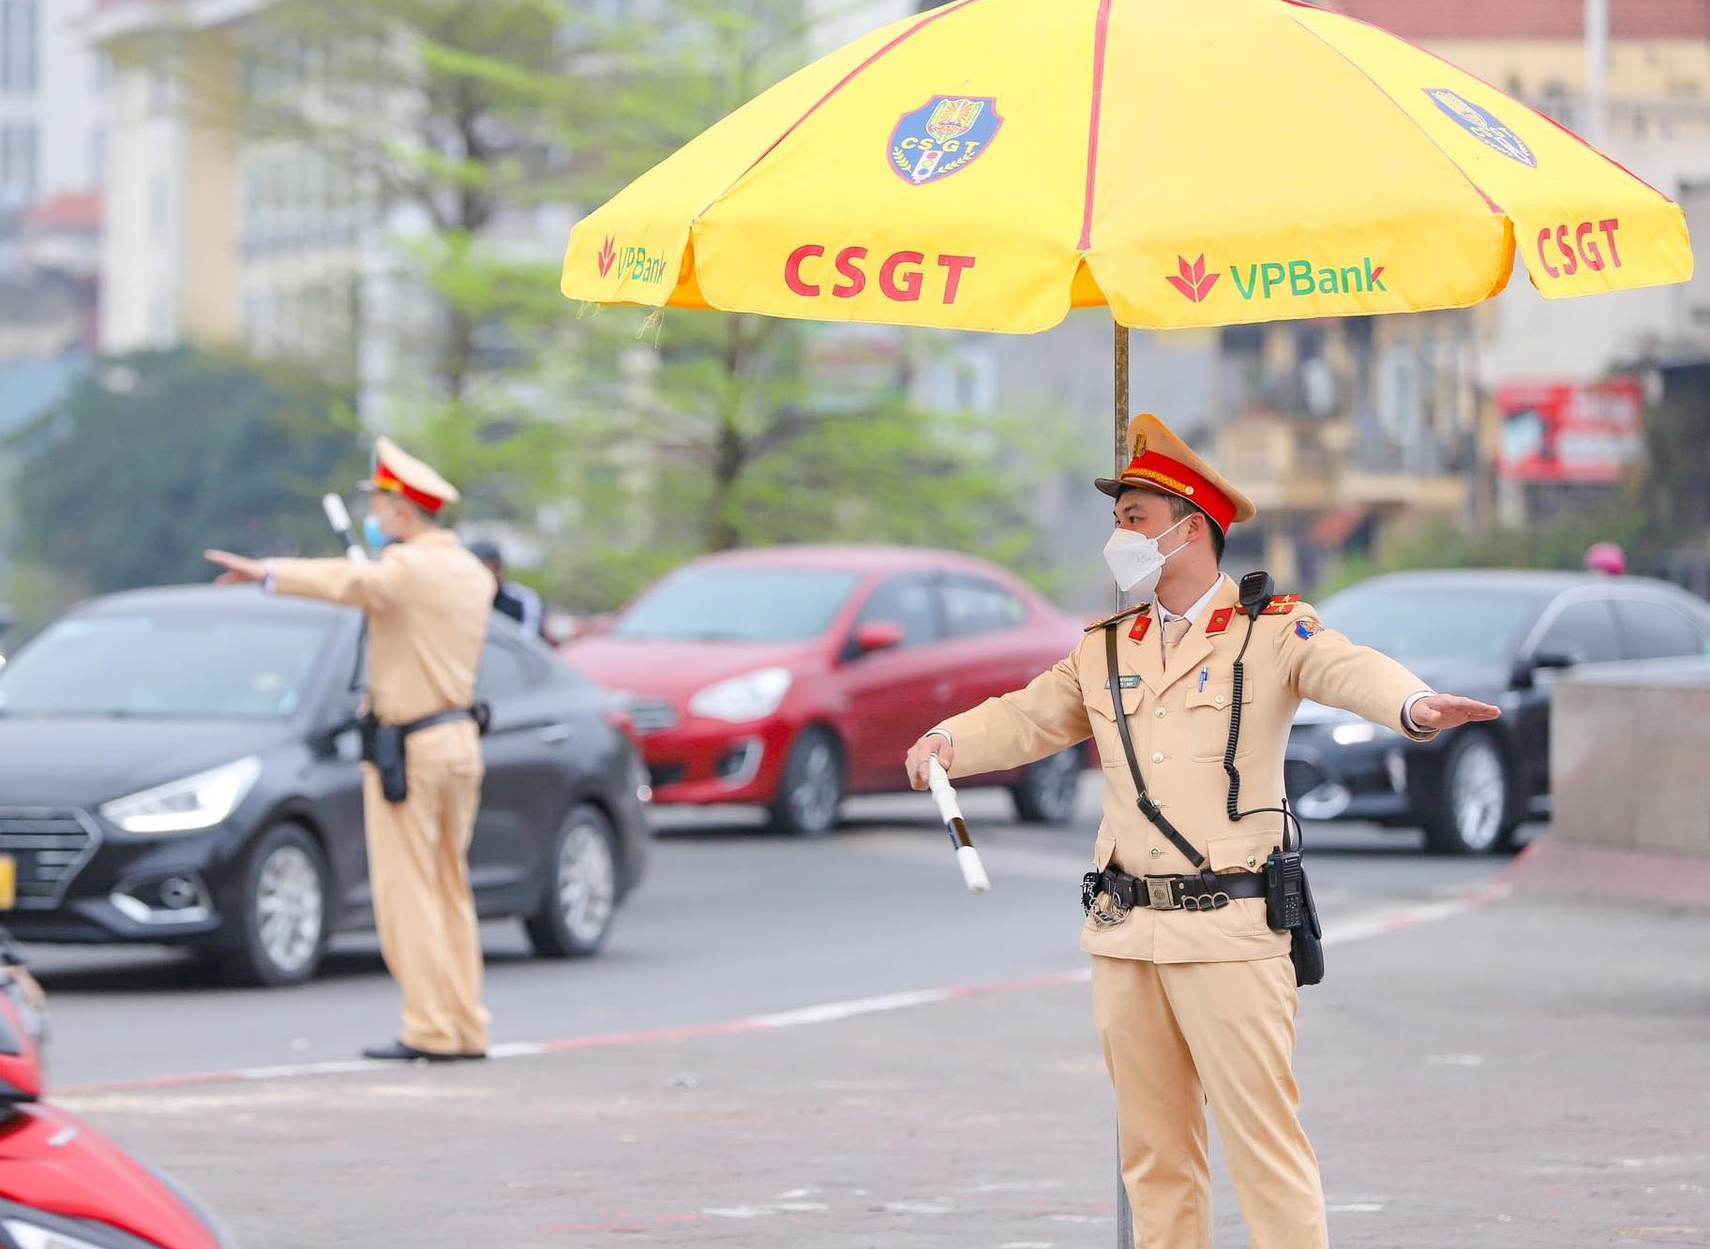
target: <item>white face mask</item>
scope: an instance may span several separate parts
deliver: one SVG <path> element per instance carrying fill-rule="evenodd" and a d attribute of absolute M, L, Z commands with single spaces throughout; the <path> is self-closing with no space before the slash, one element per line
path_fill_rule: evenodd
<path fill-rule="evenodd" d="M 1164 565 L 1180 548 L 1166 555 L 1159 550 L 1158 541 L 1190 518 L 1184 517 L 1155 538 L 1130 530 L 1117 528 L 1102 550 L 1116 584 L 1124 591 L 1134 593 L 1141 601 L 1151 602 Z"/>

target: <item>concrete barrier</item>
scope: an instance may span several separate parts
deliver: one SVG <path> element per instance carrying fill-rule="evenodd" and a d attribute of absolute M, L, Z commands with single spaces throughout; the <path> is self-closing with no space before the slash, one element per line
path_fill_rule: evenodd
<path fill-rule="evenodd" d="M 1550 892 L 1632 897 L 1677 904 L 1710 906 L 1710 661 L 1692 659 L 1600 666 L 1561 676 L 1553 693 L 1550 742 L 1553 836 L 1530 852 L 1516 883 Z"/>

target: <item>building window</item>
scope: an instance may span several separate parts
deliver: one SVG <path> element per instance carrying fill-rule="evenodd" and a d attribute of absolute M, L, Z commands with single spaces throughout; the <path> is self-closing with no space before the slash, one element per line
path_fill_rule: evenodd
<path fill-rule="evenodd" d="M 10 123 L 0 127 L 0 205 L 23 206 L 32 203 L 36 196 L 39 157 L 37 129 L 34 123 Z"/>
<path fill-rule="evenodd" d="M 0 0 L 0 92 L 11 94 L 33 94 L 39 85 L 39 0 Z"/>

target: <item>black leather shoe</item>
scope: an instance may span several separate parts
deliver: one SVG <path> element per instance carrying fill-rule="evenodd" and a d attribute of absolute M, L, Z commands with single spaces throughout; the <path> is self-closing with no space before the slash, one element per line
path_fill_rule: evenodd
<path fill-rule="evenodd" d="M 455 1062 L 462 1056 L 455 1053 L 437 1053 L 418 1049 L 399 1040 L 395 1040 L 387 1044 L 365 1048 L 362 1052 L 363 1057 L 370 1060 L 399 1061 Z"/>
<path fill-rule="evenodd" d="M 486 1051 L 479 1051 L 477 1052 L 463 1052 L 457 1055 L 457 1058 L 464 1061 L 482 1061 L 487 1059 L 488 1055 Z"/>

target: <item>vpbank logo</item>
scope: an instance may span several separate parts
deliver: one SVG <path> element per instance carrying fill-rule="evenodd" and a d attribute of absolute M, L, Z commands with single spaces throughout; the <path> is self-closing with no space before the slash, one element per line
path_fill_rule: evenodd
<path fill-rule="evenodd" d="M 1290 297 L 1325 296 L 1389 292 L 1384 280 L 1385 267 L 1366 255 L 1358 266 L 1319 266 L 1304 258 L 1265 261 L 1231 266 L 1228 272 L 1237 295 L 1245 301 Z M 1178 254 L 1178 272 L 1164 277 L 1183 297 L 1196 304 L 1208 298 L 1222 274 L 1214 270 L 1207 270 L 1203 254 L 1191 264 Z"/>
<path fill-rule="evenodd" d="M 1183 256 L 1178 255 L 1178 275 L 1166 275 L 1166 279 L 1175 289 L 1192 302 L 1199 303 L 1207 297 L 1221 275 L 1215 271 L 1207 273 L 1204 256 L 1203 252 L 1191 265 Z"/>
<path fill-rule="evenodd" d="M 616 258 L 615 243 L 614 235 L 607 235 L 601 249 L 596 256 L 599 275 L 603 279 L 608 276 Z"/>

